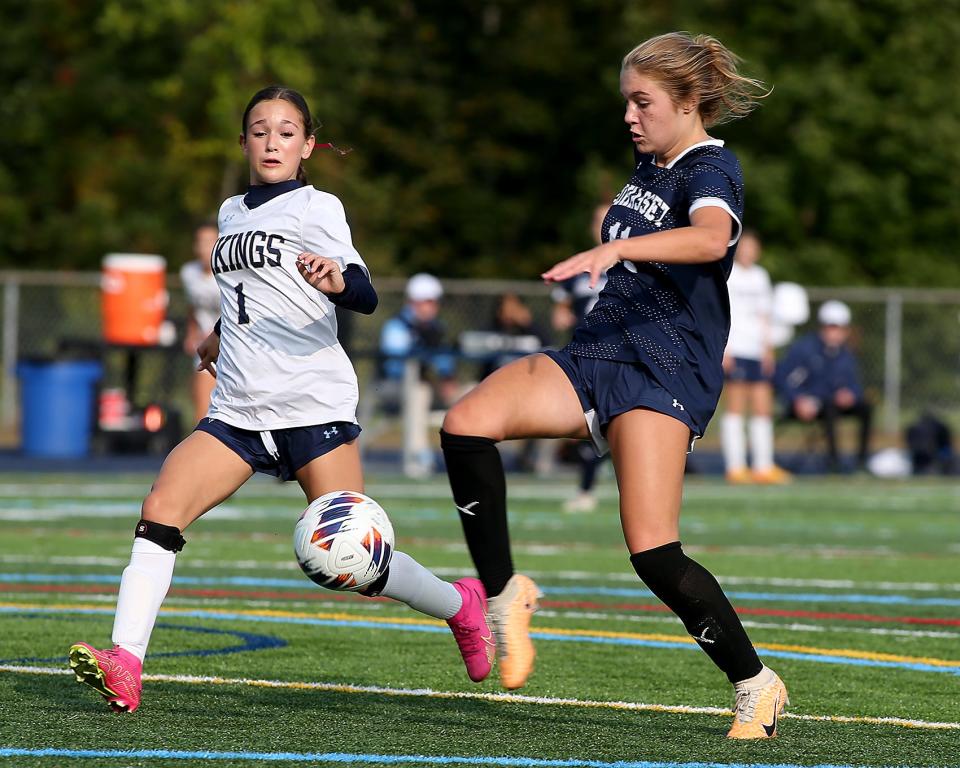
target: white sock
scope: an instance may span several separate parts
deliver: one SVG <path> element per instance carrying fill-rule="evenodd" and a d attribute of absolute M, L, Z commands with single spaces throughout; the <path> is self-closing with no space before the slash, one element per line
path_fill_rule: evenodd
<path fill-rule="evenodd" d="M 176 558 L 176 554 L 147 539 L 136 537 L 134 541 L 129 565 L 124 569 L 120 586 L 112 638 L 113 642 L 136 656 L 143 661 L 156 619 L 171 582 Z"/>
<path fill-rule="evenodd" d="M 755 689 L 764 687 L 772 682 L 775 674 L 771 669 L 763 665 L 761 671 L 756 675 L 750 678 L 735 683 L 737 688 Z"/>
<path fill-rule="evenodd" d="M 728 472 L 741 470 L 746 467 L 746 444 L 744 430 L 744 422 L 742 414 L 725 413 L 721 422 L 721 441 L 726 470 Z"/>
<path fill-rule="evenodd" d="M 773 420 L 767 416 L 752 416 L 749 423 L 750 441 L 753 470 L 764 471 L 771 469 L 774 463 L 773 448 Z"/>
<path fill-rule="evenodd" d="M 380 594 L 405 603 L 415 610 L 433 617 L 446 620 L 454 616 L 462 607 L 462 599 L 460 594 L 451 583 L 443 581 L 408 555 L 395 550 L 390 562 L 387 582 Z"/>

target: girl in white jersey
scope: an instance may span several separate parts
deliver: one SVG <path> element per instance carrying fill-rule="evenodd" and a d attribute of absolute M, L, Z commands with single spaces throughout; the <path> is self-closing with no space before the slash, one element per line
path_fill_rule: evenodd
<path fill-rule="evenodd" d="M 257 470 L 299 482 L 308 503 L 333 491 L 362 491 L 364 486 L 357 442 L 356 410 L 358 395 L 356 373 L 338 341 L 334 306 L 371 314 L 378 302 L 365 264 L 353 246 L 340 200 L 307 184 L 301 165 L 315 146 L 312 118 L 303 97 L 288 88 L 270 87 L 255 94 L 244 112 L 240 144 L 251 168 L 248 193 L 226 199 L 219 212 L 220 235 L 210 257 L 221 292 L 221 316 L 216 328 L 199 346 L 200 366 L 218 378 L 207 417 L 169 454 L 142 506 L 142 518 L 136 526 L 131 559 L 122 576 L 110 649 L 100 650 L 84 642 L 71 646 L 69 657 L 78 680 L 91 686 L 117 711 L 133 712 L 140 704 L 142 664 L 152 629 L 171 582 L 176 556 L 185 543 L 182 532 L 197 518 L 235 493 Z M 388 596 L 450 624 L 471 678 L 477 682 L 489 674 L 494 649 L 484 616 L 486 596 L 478 579 L 443 582 L 404 553 L 394 551 L 388 571 L 363 594 Z"/>
<path fill-rule="evenodd" d="M 737 59 L 715 38 L 675 33 L 647 40 L 624 57 L 619 75 L 627 125 L 636 151 L 636 166 L 604 218 L 602 244 L 554 265 L 541 276 L 552 284 L 586 273 L 594 286 L 605 272 L 607 281 L 594 307 L 577 326 L 567 347 L 518 360 L 495 371 L 447 412 L 440 435 L 447 471 L 468 547 L 489 598 L 489 613 L 497 639 L 501 680 L 508 689 L 522 687 L 533 668 L 535 651 L 529 636 L 529 624 L 539 592 L 531 578 L 514 572 L 508 535 L 505 478 L 496 443 L 507 438 L 560 437 L 587 439 L 611 453 L 620 493 L 620 520 L 632 567 L 647 587 L 675 612 L 701 648 L 735 686 L 736 710 L 729 738 L 758 739 L 774 736 L 787 691 L 777 675 L 762 663 L 715 577 L 682 551 L 679 528 L 684 470 L 691 439 L 701 435 L 716 406 L 722 385 L 721 358 L 730 320 L 725 284 L 740 231 L 743 202 L 741 175 L 736 157 L 705 131 L 710 125 L 749 113 L 760 84 L 737 73 Z"/>
<path fill-rule="evenodd" d="M 757 263 L 761 254 L 761 244 L 755 232 L 746 230 L 741 237 L 727 284 L 730 303 L 731 327 L 723 358 L 725 411 L 721 421 L 721 440 L 727 481 L 734 484 L 750 483 L 779 484 L 790 482 L 792 476 L 774 463 L 773 388 L 774 361 L 771 322 L 773 306 L 773 291 L 767 271 Z M 746 465 L 747 443 L 750 447 L 751 469 Z M 744 420 L 749 405 L 750 415 L 746 431 Z"/>
<path fill-rule="evenodd" d="M 189 304 L 189 311 L 183 345 L 184 351 L 194 359 L 194 367 L 198 362 L 196 350 L 202 341 L 211 333 L 220 314 L 220 291 L 209 259 L 219 235 L 217 223 L 213 221 L 204 221 L 195 228 L 193 240 L 193 258 L 184 264 L 180 271 L 180 276 Z M 190 383 L 191 397 L 194 408 L 194 422 L 198 421 L 206 415 L 216 380 L 209 371 L 198 369 L 193 372 Z"/>

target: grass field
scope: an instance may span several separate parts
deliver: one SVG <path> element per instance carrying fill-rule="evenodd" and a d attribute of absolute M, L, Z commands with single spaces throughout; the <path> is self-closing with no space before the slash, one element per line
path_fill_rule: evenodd
<path fill-rule="evenodd" d="M 719 576 L 764 658 L 786 680 L 792 700 L 776 740 L 764 743 L 729 743 L 731 688 L 632 573 L 621 538 L 612 488 L 596 512 L 568 516 L 558 510 L 573 481 L 511 478 L 511 515 L 516 565 L 536 578 L 546 594 L 535 624 L 538 666 L 525 689 L 508 695 L 492 679 L 470 684 L 446 626 L 395 604 L 323 591 L 302 577 L 291 556 L 291 532 L 303 502 L 296 487 L 258 478 L 191 529 L 147 657 L 143 705 L 134 715 L 116 715 L 67 672 L 65 654 L 73 640 L 108 644 L 119 575 L 127 562 L 134 522 L 151 477 L 6 475 L 0 486 L 0 766 L 257 766 L 261 765 L 546 766 L 960 766 L 960 488 L 954 484 L 881 482 L 866 478 L 803 481 L 786 488 L 731 487 L 695 477 L 688 482 L 683 523 L 684 548 Z M 367 490 L 387 507 L 398 533 L 398 546 L 451 580 L 467 573 L 469 562 L 444 480 L 414 483 L 374 475 Z"/>

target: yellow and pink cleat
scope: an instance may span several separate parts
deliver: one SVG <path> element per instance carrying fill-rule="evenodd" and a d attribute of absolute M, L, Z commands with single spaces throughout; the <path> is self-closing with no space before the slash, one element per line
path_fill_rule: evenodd
<path fill-rule="evenodd" d="M 472 681 L 479 682 L 485 679 L 490 673 L 496 650 L 495 642 L 487 621 L 487 606 L 486 593 L 482 582 L 475 578 L 463 578 L 453 584 L 463 599 L 462 607 L 455 616 L 447 620 L 455 638 L 469 676 Z"/>
<path fill-rule="evenodd" d="M 512 690 L 522 687 L 533 670 L 535 655 L 535 648 L 529 636 L 529 628 L 531 617 L 538 607 L 539 589 L 533 580 L 521 574 L 513 574 L 502 592 L 488 601 L 489 613 L 496 636 L 501 683 L 503 687 Z"/>
<path fill-rule="evenodd" d="M 85 643 L 75 643 L 69 650 L 69 664 L 76 676 L 77 682 L 85 684 L 97 691 L 115 712 L 134 712 L 140 704 L 142 685 L 141 681 L 142 663 L 135 655 L 118 646 L 108 650 L 98 650 Z"/>
<path fill-rule="evenodd" d="M 786 687 L 780 678 L 769 668 L 764 667 L 760 674 L 755 678 L 735 684 L 734 722 L 727 736 L 732 739 L 763 739 L 776 737 L 778 720 L 789 700 Z"/>

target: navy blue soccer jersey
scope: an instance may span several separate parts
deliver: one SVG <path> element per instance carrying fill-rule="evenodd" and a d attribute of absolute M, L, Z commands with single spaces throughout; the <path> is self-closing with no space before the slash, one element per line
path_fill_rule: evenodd
<path fill-rule="evenodd" d="M 603 243 L 691 225 L 690 215 L 700 207 L 715 206 L 725 209 L 733 219 L 731 238 L 724 258 L 707 264 L 669 264 L 657 262 L 620 262 L 608 270 L 606 284 L 595 306 L 577 327 L 566 351 L 578 356 L 642 364 L 661 385 L 694 416 L 701 434 L 715 409 L 723 383 L 721 363 L 730 325 L 730 313 L 726 284 L 741 229 L 743 206 L 742 172 L 735 156 L 717 139 L 693 145 L 664 168 L 656 165 L 652 155 L 638 155 L 638 164 L 630 180 L 613 201 L 601 227 Z"/>

